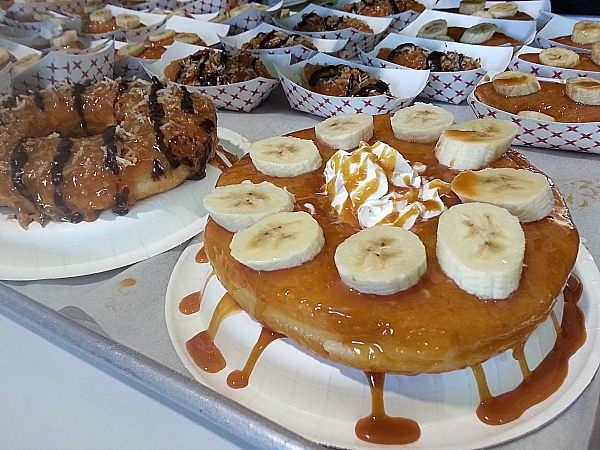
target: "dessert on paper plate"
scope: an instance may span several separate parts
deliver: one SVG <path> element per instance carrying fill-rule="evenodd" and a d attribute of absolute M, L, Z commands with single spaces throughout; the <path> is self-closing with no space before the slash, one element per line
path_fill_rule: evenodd
<path fill-rule="evenodd" d="M 513 421 L 532 405 L 551 395 L 560 386 L 544 384 L 543 375 L 552 370 L 565 370 L 568 359 L 586 339 L 574 282 L 571 273 L 578 252 L 579 238 L 562 197 L 548 180 L 510 147 L 518 129 L 512 122 L 487 119 L 454 124 L 453 115 L 436 106 L 418 104 L 392 115 L 345 114 L 325 120 L 312 129 L 253 143 L 247 155 L 221 175 L 217 187 L 203 202 L 211 217 L 204 232 L 204 251 L 218 279 L 228 292 L 215 308 L 210 332 L 192 337 L 185 346 L 198 362 L 205 348 L 215 352 L 214 337 L 221 319 L 232 310 L 231 299 L 261 324 L 271 338 L 261 338 L 261 345 L 285 335 L 316 355 L 365 372 L 371 388 L 373 409 L 370 417 L 356 417 L 356 437 L 369 442 L 403 444 L 418 440 L 422 430 L 406 410 L 398 418 L 386 415 L 383 405 L 384 374 L 440 374 L 471 367 L 481 400 L 476 414 L 484 423 L 497 424 Z M 493 395 L 488 387 L 503 371 L 485 377 L 489 361 L 510 355 L 518 361 L 524 382 Z M 529 341 L 543 342 L 544 354 L 531 355 Z M 532 401 L 532 388 L 543 395 Z M 505 396 L 516 396 L 520 401 L 506 402 Z M 553 332 L 541 335 L 540 329 L 549 327 Z"/>

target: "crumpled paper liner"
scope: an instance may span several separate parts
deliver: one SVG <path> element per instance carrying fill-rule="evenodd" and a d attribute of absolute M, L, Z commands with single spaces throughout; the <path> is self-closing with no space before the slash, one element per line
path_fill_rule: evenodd
<path fill-rule="evenodd" d="M 389 32 L 399 32 L 407 26 L 419 16 L 420 12 L 410 10 L 389 16 L 391 20 Z M 418 0 L 419 3 L 423 5 L 427 9 L 433 9 L 438 0 Z M 335 5 L 336 9 L 340 10 L 346 5 L 357 2 L 357 0 L 340 0 Z"/>
<path fill-rule="evenodd" d="M 317 48 L 317 52 L 302 45 L 298 45 L 290 47 L 263 49 L 249 49 L 252 53 L 263 55 L 267 58 L 272 55 L 290 55 L 292 64 L 301 61 L 311 58 L 318 52 L 327 53 L 335 56 L 346 45 L 347 40 L 320 39 L 306 36 Z M 261 23 L 258 27 L 243 33 L 233 36 L 220 36 L 221 43 L 226 50 L 241 49 L 243 44 L 248 42 L 261 32 L 268 33 L 273 30 L 277 30 L 292 34 L 288 30 L 265 23 Z"/>
<path fill-rule="evenodd" d="M 360 59 L 366 65 L 371 67 L 409 70 L 413 70 L 375 57 L 381 48 L 394 48 L 403 43 L 407 42 L 433 50 L 442 51 L 455 51 L 480 60 L 482 68 L 465 71 L 447 72 L 431 72 L 424 88 L 419 97 L 455 104 L 460 103 L 467 98 L 468 94 L 474 90 L 477 84 L 483 77 L 487 71 L 493 70 L 499 72 L 505 70 L 512 56 L 512 47 L 488 47 L 441 41 L 403 36 L 394 33 L 389 35 L 376 46 L 374 50 L 368 53 L 361 52 Z"/>
<path fill-rule="evenodd" d="M 534 74 L 539 77 L 563 80 L 573 77 L 583 77 L 585 76 L 593 78 L 600 79 L 600 66 L 598 67 L 598 71 L 590 71 L 562 68 L 554 67 L 536 63 L 532 63 L 519 58 L 519 55 L 530 53 L 540 53 L 543 49 L 525 46 L 517 52 L 509 64 L 510 69 Z"/>
<path fill-rule="evenodd" d="M 492 118 L 511 121 L 519 126 L 519 130 L 513 142 L 517 145 L 590 153 L 600 154 L 600 122 L 573 123 L 550 122 L 531 119 L 506 112 L 486 105 L 475 98 L 474 91 L 469 96 L 467 101 L 478 118 Z M 491 72 L 490 77 L 486 77 L 480 84 L 491 82 Z M 560 80 L 544 79 L 539 80 L 561 82 Z"/>
<path fill-rule="evenodd" d="M 360 50 L 367 52 L 373 49 L 376 44 L 383 38 L 389 27 L 391 22 L 391 18 L 375 18 L 346 13 L 312 4 L 310 4 L 299 12 L 284 19 L 274 20 L 275 25 L 299 34 L 324 39 L 349 39 L 347 44 L 337 56 L 348 59 L 358 56 Z M 345 16 L 354 17 L 365 21 L 374 32 L 373 34 L 361 32 L 353 28 L 349 28 L 340 30 L 323 32 L 302 32 L 293 30 L 296 25 L 302 20 L 302 15 L 313 12 L 323 16 Z"/>
<path fill-rule="evenodd" d="M 119 14 L 130 14 L 139 15 L 142 26 L 132 30 L 128 30 L 120 29 L 104 33 L 85 33 L 80 30 L 77 32 L 82 36 L 93 40 L 104 39 L 118 40 L 131 42 L 136 41 L 142 41 L 151 33 L 159 29 L 164 24 L 166 16 L 136 11 L 111 5 L 106 5 L 105 9 L 110 9 L 114 17 Z"/>
<path fill-rule="evenodd" d="M 221 14 L 229 9 L 229 0 L 198 0 L 196 1 L 177 1 L 175 9 L 177 10 L 181 10 L 189 14 L 201 14 L 216 13 Z M 241 0 L 235 5 L 237 6 L 248 3 L 248 0 Z"/>
<path fill-rule="evenodd" d="M 429 75 L 429 71 L 406 70 L 402 77 L 397 77 L 397 69 L 377 69 L 319 53 L 310 59 L 290 66 L 276 66 L 286 96 L 290 105 L 294 109 L 323 117 L 329 117 L 345 113 L 358 113 L 381 114 L 392 113 L 410 104 L 422 90 Z M 392 95 L 381 95 L 369 97 L 339 97 L 322 95 L 305 88 L 302 83 L 301 74 L 303 68 L 307 63 L 314 64 L 343 64 L 353 67 L 357 67 L 368 72 L 389 84 Z"/>
<path fill-rule="evenodd" d="M 520 21 L 501 19 L 490 19 L 431 10 L 426 10 L 410 24 L 399 33 L 405 36 L 416 37 L 419 29 L 427 23 L 437 19 L 443 19 L 447 21 L 449 27 L 461 27 L 468 28 L 479 23 L 492 23 L 497 25 L 498 29 L 497 31 L 518 40 L 522 45 L 515 46 L 519 48 L 523 45 L 528 45 L 533 41 L 536 33 L 536 23 L 533 21 Z M 489 49 L 490 46 L 483 46 Z"/>
<path fill-rule="evenodd" d="M 579 53 L 589 53 L 592 51 L 583 48 L 561 44 L 552 40 L 553 38 L 570 35 L 571 34 L 573 26 L 579 21 L 577 20 L 555 15 L 548 22 L 537 34 L 535 37 L 535 44 L 543 49 L 554 47 L 559 47 L 569 49 Z"/>
<path fill-rule="evenodd" d="M 184 86 L 191 92 L 196 92 L 209 97 L 217 108 L 243 112 L 250 112 L 266 100 L 271 93 L 279 84 L 274 66 L 275 60 L 266 60 L 261 58 L 267 69 L 276 79 L 271 79 L 260 77 L 244 82 L 218 86 Z M 168 48 L 159 61 L 149 64 L 144 64 L 144 68 L 150 77 L 156 77 L 163 82 L 167 81 L 164 76 L 164 70 L 171 61 L 183 58 L 198 51 L 199 47 L 179 42 L 175 42 Z M 280 64 L 289 64 L 289 55 L 285 55 L 276 62 Z M 169 81 L 168 84 L 178 84 Z"/>

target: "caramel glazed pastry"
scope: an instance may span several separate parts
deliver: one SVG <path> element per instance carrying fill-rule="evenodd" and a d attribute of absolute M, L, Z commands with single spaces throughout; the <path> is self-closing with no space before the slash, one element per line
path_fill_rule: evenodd
<path fill-rule="evenodd" d="M 247 81 L 258 77 L 273 78 L 259 58 L 244 50 L 228 52 L 209 49 L 203 49 L 184 58 L 173 61 L 166 67 L 164 72 L 167 79 L 177 83 L 193 86 L 216 86 Z"/>
<path fill-rule="evenodd" d="M 92 84 L 63 85 L 26 96 L 9 97 L 2 103 L 0 111 L 0 205 L 13 209 L 21 226 L 26 229 L 33 220 L 45 225 L 50 219 L 74 223 L 96 220 L 102 210 L 111 209 L 115 215 L 126 215 L 131 205 L 146 197 L 172 189 L 188 179 L 200 179 L 204 177 L 207 162 L 213 157 L 216 143 L 216 109 L 209 99 L 176 86 L 165 88 L 156 78 L 151 82 L 139 80 L 130 81 L 106 79 Z"/>
<path fill-rule="evenodd" d="M 413 0 L 361 0 L 345 5 L 342 9 L 342 11 L 373 17 L 387 17 L 393 15 L 402 13 L 411 10 L 417 12 L 421 12 L 425 10 L 425 6 Z"/>
<path fill-rule="evenodd" d="M 403 66 L 419 70 L 430 70 L 436 72 L 451 72 L 477 69 L 481 67 L 479 59 L 472 58 L 461 53 L 452 51 L 432 51 L 424 47 L 415 45 L 411 43 L 403 43 L 393 49 L 389 48 L 381 48 L 377 54 L 377 58 Z"/>
<path fill-rule="evenodd" d="M 253 49 L 257 50 L 264 49 L 271 49 L 289 47 L 300 45 L 312 50 L 318 50 L 314 44 L 306 37 L 298 34 L 289 34 L 280 30 L 273 30 L 267 33 L 263 32 L 259 33 L 248 42 L 242 45 L 242 49 Z"/>
<path fill-rule="evenodd" d="M 348 66 L 343 64 L 337 65 L 320 65 L 306 64 L 302 74 L 303 80 L 303 84 L 309 89 L 320 94 L 341 97 L 367 97 L 381 95 L 391 95 L 389 85 L 385 82 L 358 68 Z"/>
<path fill-rule="evenodd" d="M 372 34 L 374 32 L 365 21 L 359 19 L 346 16 L 321 16 L 314 12 L 303 14 L 300 21 L 294 26 L 293 30 L 304 32 L 321 32 L 334 31 L 349 28 L 353 28 L 359 31 Z"/>

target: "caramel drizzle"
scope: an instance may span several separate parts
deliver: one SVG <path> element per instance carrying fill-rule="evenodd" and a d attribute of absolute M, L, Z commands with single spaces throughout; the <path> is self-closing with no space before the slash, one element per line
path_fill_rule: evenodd
<path fill-rule="evenodd" d="M 483 422 L 490 425 L 499 425 L 516 420 L 529 408 L 543 401 L 559 389 L 567 376 L 569 358 L 582 346 L 586 339 L 585 320 L 582 312 L 577 303 L 582 293 L 582 285 L 580 281 L 575 275 L 571 274 L 564 291 L 565 301 L 563 319 L 554 347 L 538 366 L 532 371 L 522 369 L 524 378 L 520 385 L 513 390 L 493 397 L 489 392 L 483 371 L 480 365 L 472 367 L 479 389 L 481 402 L 477 409 L 477 416 Z M 516 359 L 522 358 L 517 350 Z"/>
<path fill-rule="evenodd" d="M 202 246 L 197 253 L 195 257 L 195 262 L 199 264 L 202 264 L 210 262 L 209 261 L 208 257 L 205 251 L 205 247 L 203 246 Z"/>
<path fill-rule="evenodd" d="M 421 432 L 420 428 L 417 422 L 411 419 L 400 417 L 392 417 L 387 415 L 385 411 L 383 395 L 384 389 L 385 373 L 365 372 L 370 388 L 372 403 L 371 414 L 359 420 L 355 427 L 356 436 L 363 441 L 379 444 L 397 445 L 413 443 L 419 439 Z"/>
<path fill-rule="evenodd" d="M 203 286 L 200 290 L 187 295 L 183 298 L 179 304 L 179 310 L 182 314 L 186 315 L 190 315 L 195 313 L 199 311 L 200 307 L 205 291 L 210 280 L 216 275 L 214 271 L 211 271 L 204 282 Z"/>
<path fill-rule="evenodd" d="M 235 370 L 230 373 L 227 378 L 227 383 L 230 388 L 237 389 L 246 387 L 248 384 L 249 378 L 255 366 L 257 361 L 269 344 L 280 338 L 286 337 L 285 335 L 272 331 L 264 327 L 262 327 L 260 335 L 256 343 L 253 347 L 249 356 L 242 370 Z"/>
<path fill-rule="evenodd" d="M 215 152 L 212 158 L 210 159 L 209 164 L 223 172 L 231 165 L 237 162 L 240 159 L 232 153 L 227 151 L 223 147 L 219 146 L 219 153 Z M 223 160 L 223 156 L 225 157 L 227 161 Z"/>
<path fill-rule="evenodd" d="M 215 344 L 214 340 L 219 327 L 224 319 L 230 315 L 240 312 L 241 309 L 228 292 L 220 300 L 215 309 L 208 328 L 196 335 L 186 342 L 186 349 L 198 367 L 204 371 L 210 373 L 217 373 L 226 366 L 226 362 L 222 354 Z"/>

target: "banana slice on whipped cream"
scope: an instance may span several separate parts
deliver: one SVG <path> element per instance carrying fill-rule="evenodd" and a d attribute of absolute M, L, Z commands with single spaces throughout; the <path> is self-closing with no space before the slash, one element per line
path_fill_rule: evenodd
<path fill-rule="evenodd" d="M 311 260 L 320 253 L 325 243 L 323 231 L 317 221 L 309 214 L 305 212 L 283 212 L 271 215 L 249 227 L 234 234 L 230 246 L 231 256 L 239 262 L 255 270 L 271 271 L 295 267 Z"/>
<path fill-rule="evenodd" d="M 443 131 L 438 141 L 434 152 L 439 162 L 450 168 L 457 170 L 467 170 L 478 169 L 496 160 L 506 152 L 518 132 L 518 126 L 511 121 L 492 119 L 476 119 L 453 125 Z"/>
<path fill-rule="evenodd" d="M 554 207 L 554 197 L 548 179 L 542 174 L 523 169 L 505 168 L 486 168 L 478 171 L 467 171 L 459 173 L 451 183 L 451 189 L 456 193 L 463 203 L 470 202 L 481 202 L 488 203 L 505 208 L 513 215 L 518 217 L 521 222 L 530 222 L 539 220 L 549 215 Z"/>
<path fill-rule="evenodd" d="M 348 238 L 337 247 L 334 257 L 335 264 L 342 281 L 347 285 L 361 292 L 380 295 L 388 295 L 405 290 L 416 284 L 427 269 L 427 261 L 425 247 L 417 235 L 400 227 L 388 226 L 377 226 L 361 230 Z"/>
<path fill-rule="evenodd" d="M 294 197 L 286 190 L 267 182 L 256 184 L 244 182 L 239 184 L 235 184 L 218 187 L 204 197 L 203 202 L 204 207 L 216 223 L 231 232 L 242 230 L 267 217 L 274 214 L 294 210 Z"/>
<path fill-rule="evenodd" d="M 315 144 L 311 141 L 292 137 L 271 137 L 251 144 L 249 151 L 250 158 L 257 169 L 261 172 L 267 175 L 277 177 L 292 177 L 313 171 L 319 168 L 322 162 L 321 156 L 319 151 Z"/>
<path fill-rule="evenodd" d="M 525 235 L 518 219 L 503 208 L 485 203 L 466 203 L 453 206 L 444 212 L 439 218 L 437 236 L 436 255 L 441 268 L 460 288 L 469 293 L 487 299 L 504 299 L 518 288 L 522 271 L 525 248 Z"/>

